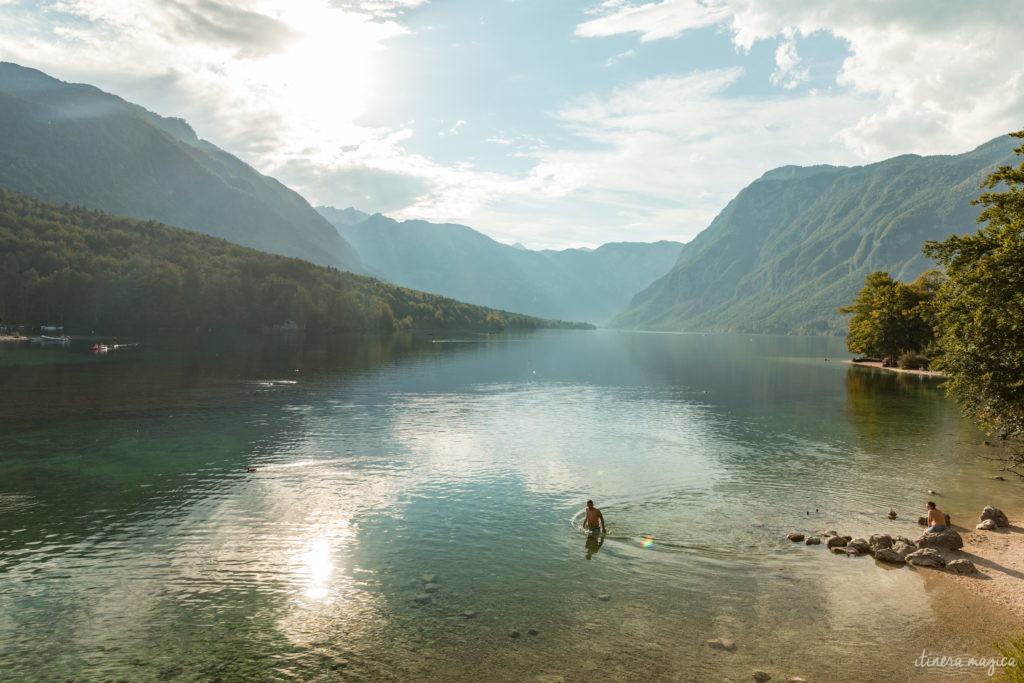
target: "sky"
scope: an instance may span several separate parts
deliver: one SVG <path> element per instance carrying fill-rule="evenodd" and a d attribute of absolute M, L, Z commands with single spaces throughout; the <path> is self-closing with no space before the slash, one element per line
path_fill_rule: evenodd
<path fill-rule="evenodd" d="M 392 217 L 466 224 L 504 242 L 536 248 L 594 247 L 610 241 L 691 240 L 744 187 L 772 168 L 790 164 L 860 165 L 902 154 L 956 154 L 1024 126 L 1024 3 L 1014 0 L 651 0 L 0 0 L 0 59 L 36 68 L 65 81 L 90 83 L 165 116 L 184 117 L 200 135 L 298 191 L 313 204 L 383 213 Z"/>

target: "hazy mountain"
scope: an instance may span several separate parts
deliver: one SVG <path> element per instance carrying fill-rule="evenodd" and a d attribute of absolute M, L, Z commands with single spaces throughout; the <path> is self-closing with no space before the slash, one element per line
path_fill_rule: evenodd
<path fill-rule="evenodd" d="M 341 224 L 346 225 L 353 225 L 364 221 L 371 217 L 371 214 L 350 207 L 343 209 L 339 209 L 328 206 L 317 206 L 316 210 L 333 225 Z"/>
<path fill-rule="evenodd" d="M 602 322 L 625 307 L 633 294 L 667 271 L 676 260 L 682 244 L 664 241 L 656 243 L 610 243 L 593 250 L 576 249 L 536 251 L 500 243 L 466 226 L 412 221 L 400 222 L 377 214 L 357 223 L 333 221 L 340 234 L 356 248 L 365 267 L 372 272 L 399 285 L 440 294 L 475 304 L 549 318 Z M 344 212 L 322 208 L 321 212 L 329 219 Z"/>
<path fill-rule="evenodd" d="M 845 333 L 845 319 L 835 308 L 847 304 L 863 285 L 865 275 L 881 269 L 904 281 L 911 281 L 933 265 L 919 250 L 925 241 L 975 231 L 979 208 L 968 203 L 979 195 L 978 184 L 998 165 L 1013 162 L 1013 141 L 1005 135 L 963 155 L 922 157 L 909 154 L 862 167 L 783 167 L 767 173 L 739 193 L 700 235 L 683 247 L 674 269 L 635 296 L 627 310 L 610 321 L 613 326 L 648 329 L 799 333 Z"/>
<path fill-rule="evenodd" d="M 36 70 L 9 63 L 0 64 L 0 187 L 52 202 L 82 206 L 143 220 L 153 220 L 227 239 L 232 242 L 270 252 L 307 259 L 318 264 L 361 271 L 356 253 L 301 196 L 212 144 L 200 139 L 182 119 L 164 118 L 89 85 L 63 83 Z"/>

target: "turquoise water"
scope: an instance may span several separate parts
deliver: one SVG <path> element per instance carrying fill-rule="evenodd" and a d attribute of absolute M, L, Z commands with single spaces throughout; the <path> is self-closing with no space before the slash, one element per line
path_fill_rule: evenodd
<path fill-rule="evenodd" d="M 248 679 L 533 679 L 550 674 L 570 680 L 746 678 L 757 667 L 779 679 L 925 677 L 913 664 L 920 651 L 982 654 L 1015 623 L 933 572 L 881 569 L 871 558 L 843 558 L 784 539 L 787 531 L 916 534 L 928 489 L 938 490 L 940 506 L 965 524 L 987 503 L 1020 510 L 1024 497 L 1014 482 L 994 482 L 982 437 L 943 396 L 936 380 L 850 368 L 840 339 L 650 334 L 599 331 L 381 340 L 209 339 L 154 344 L 93 356 L 80 344 L 62 350 L 0 345 L 0 373 L 5 399 L 0 410 L 0 672 L 4 678 Z M 610 532 L 602 543 L 575 530 L 588 497 L 603 509 Z M 737 640 L 736 652 L 713 651 L 704 641 L 720 636 Z"/>

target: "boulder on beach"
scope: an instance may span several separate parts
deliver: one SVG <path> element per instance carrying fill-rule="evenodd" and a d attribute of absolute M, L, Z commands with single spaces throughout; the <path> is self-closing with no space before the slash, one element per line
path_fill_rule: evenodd
<path fill-rule="evenodd" d="M 829 549 L 840 548 L 844 547 L 847 543 L 846 538 L 838 536 L 831 536 L 827 539 L 826 544 Z"/>
<path fill-rule="evenodd" d="M 971 560 L 962 558 L 950 561 L 946 566 L 947 570 L 953 573 L 960 574 L 970 574 L 977 573 L 977 569 Z"/>
<path fill-rule="evenodd" d="M 938 551 L 932 548 L 922 548 L 906 556 L 906 562 L 916 566 L 941 568 L 946 566 L 946 561 Z"/>
<path fill-rule="evenodd" d="M 893 538 L 894 547 L 896 543 L 902 543 L 912 547 L 917 547 L 914 541 L 906 537 L 900 535 Z"/>
<path fill-rule="evenodd" d="M 893 540 L 891 536 L 887 534 L 872 534 L 870 537 L 868 542 L 872 550 L 876 552 L 881 549 L 886 549 L 891 548 L 893 544 Z"/>
<path fill-rule="evenodd" d="M 1010 525 L 1009 520 L 1002 510 L 1001 510 L 990 505 L 985 507 L 980 516 L 980 521 L 984 521 L 990 519 L 999 527 L 1005 527 Z"/>
<path fill-rule="evenodd" d="M 767 673 L 758 669 L 753 672 L 753 679 L 762 683 L 771 679 L 771 676 Z"/>
<path fill-rule="evenodd" d="M 893 546 L 891 550 L 904 559 L 910 554 L 916 551 L 917 549 L 914 545 L 897 541 Z M 877 552 L 876 557 L 877 559 Z"/>
<path fill-rule="evenodd" d="M 927 517 L 925 516 L 919 516 L 918 519 L 918 524 L 922 526 L 927 526 L 928 522 L 927 521 Z"/>
<path fill-rule="evenodd" d="M 963 540 L 959 533 L 951 529 L 947 529 L 939 532 L 926 533 L 916 540 L 916 544 L 918 548 L 939 548 L 949 550 L 960 550 L 963 546 Z"/>
<path fill-rule="evenodd" d="M 828 531 L 820 532 L 820 535 L 827 537 L 832 537 L 840 535 L 834 530 L 826 530 Z"/>
<path fill-rule="evenodd" d="M 788 539 L 794 542 L 799 542 L 804 541 L 805 537 L 803 533 L 796 532 L 792 532 L 787 534 Z"/>
<path fill-rule="evenodd" d="M 805 541 L 806 545 L 816 545 L 821 543 L 821 539 L 815 536 L 807 537 Z"/>
<path fill-rule="evenodd" d="M 977 525 L 976 524 L 976 529 L 981 530 L 995 530 L 997 527 L 997 525 L 993 519 L 986 519 Z"/>
<path fill-rule="evenodd" d="M 904 557 L 894 550 L 890 548 L 879 548 L 874 555 L 875 559 L 877 560 L 894 564 L 904 564 L 905 560 Z"/>
<path fill-rule="evenodd" d="M 848 553 L 863 554 L 869 552 L 870 548 L 868 541 L 862 538 L 855 538 L 847 542 L 846 547 Z"/>

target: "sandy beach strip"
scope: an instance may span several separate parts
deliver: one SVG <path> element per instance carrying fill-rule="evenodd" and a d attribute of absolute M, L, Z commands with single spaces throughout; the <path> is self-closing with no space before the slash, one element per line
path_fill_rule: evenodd
<path fill-rule="evenodd" d="M 842 362 L 856 367 L 861 367 L 875 369 L 890 372 L 923 376 L 930 377 L 944 378 L 947 376 L 942 373 L 937 371 L 906 369 L 895 367 L 885 367 L 881 362 L 875 361 L 856 362 L 851 359 L 842 361 Z"/>
<path fill-rule="evenodd" d="M 979 573 L 962 575 L 948 574 L 950 578 L 971 591 L 1004 606 L 1016 615 L 1024 618 L 1024 519 L 1017 517 L 1010 519 L 1011 525 L 990 531 L 972 530 L 963 534 L 964 546 L 956 556 L 971 559 Z"/>

